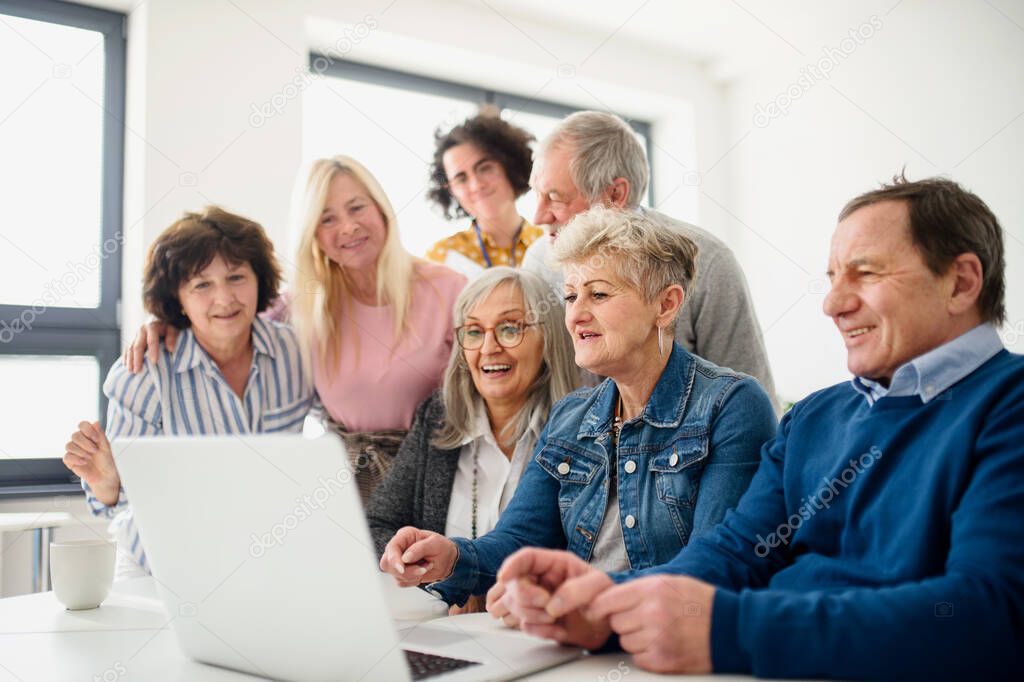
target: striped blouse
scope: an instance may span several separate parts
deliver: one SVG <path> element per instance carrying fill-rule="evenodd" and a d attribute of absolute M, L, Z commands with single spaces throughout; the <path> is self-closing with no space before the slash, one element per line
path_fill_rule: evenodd
<path fill-rule="evenodd" d="M 160 362 L 155 366 L 146 358 L 144 370 L 138 374 L 128 372 L 120 359 L 109 371 L 103 387 L 108 403 L 106 434 L 109 439 L 159 435 L 212 435 L 302 431 L 304 420 L 314 401 L 314 390 L 311 378 L 304 373 L 297 338 L 288 326 L 257 318 L 252 329 L 253 358 L 243 399 L 232 390 L 215 363 L 199 344 L 190 328 L 182 332 L 172 354 L 162 344 Z M 83 480 L 88 504 L 95 515 L 112 518 L 111 530 L 117 538 L 119 551 L 128 553 L 143 570 L 150 570 L 132 518 L 132 512 L 123 488 L 116 505 L 106 506 L 97 499 Z"/>

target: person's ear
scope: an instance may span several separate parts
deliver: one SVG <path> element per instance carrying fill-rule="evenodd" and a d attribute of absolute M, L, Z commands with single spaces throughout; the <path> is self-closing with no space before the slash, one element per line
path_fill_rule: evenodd
<path fill-rule="evenodd" d="M 685 299 L 685 293 L 683 287 L 677 284 L 672 284 L 662 291 L 658 298 L 659 306 L 659 310 L 656 322 L 657 326 L 664 328 L 670 326 L 677 315 Z"/>
<path fill-rule="evenodd" d="M 961 254 L 955 258 L 950 266 L 947 276 L 949 280 L 949 300 L 947 306 L 950 314 L 959 315 L 966 313 L 976 306 L 981 292 L 983 281 L 983 267 L 978 256 L 972 252 Z"/>
<path fill-rule="evenodd" d="M 625 178 L 619 177 L 614 179 L 605 191 L 604 197 L 606 205 L 617 208 L 624 208 L 627 204 L 629 200 L 631 190 L 629 181 Z"/>

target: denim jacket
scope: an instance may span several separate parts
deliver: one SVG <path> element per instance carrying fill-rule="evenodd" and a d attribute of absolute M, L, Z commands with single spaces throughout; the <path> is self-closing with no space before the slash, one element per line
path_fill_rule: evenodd
<path fill-rule="evenodd" d="M 669 360 L 641 414 L 622 425 L 617 454 L 612 451 L 611 432 L 618 391 L 612 379 L 568 395 L 554 406 L 514 496 L 493 531 L 475 540 L 454 538 L 460 554 L 450 577 L 427 588 L 449 603 L 463 604 L 470 595 L 488 591 L 504 558 L 525 546 L 567 549 L 589 562 L 609 497 L 609 462 L 617 467 L 619 518 L 630 566 L 634 571 L 668 562 L 690 540 L 712 529 L 740 499 L 757 468 L 761 446 L 774 436 L 777 424 L 771 401 L 755 379 L 700 359 L 674 343 Z"/>

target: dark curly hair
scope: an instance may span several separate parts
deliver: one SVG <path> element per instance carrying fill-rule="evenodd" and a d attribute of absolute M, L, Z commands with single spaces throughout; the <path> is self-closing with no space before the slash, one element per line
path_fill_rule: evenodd
<path fill-rule="evenodd" d="M 143 294 L 145 309 L 160 321 L 180 329 L 188 328 L 192 324 L 183 313 L 178 293 L 180 286 L 208 266 L 218 254 L 231 265 L 247 263 L 252 267 L 258 282 L 257 312 L 263 312 L 277 298 L 281 279 L 281 271 L 275 256 L 272 244 L 259 224 L 211 205 L 198 214 L 189 212 L 161 233 L 150 247 L 144 269 Z"/>
<path fill-rule="evenodd" d="M 448 180 L 443 164 L 443 156 L 446 151 L 460 144 L 469 143 L 477 147 L 486 155 L 501 164 L 517 198 L 528 192 L 533 157 L 530 143 L 536 139 L 532 134 L 503 120 L 496 113 L 484 112 L 467 119 L 447 132 L 438 129 L 435 133 L 435 151 L 431 167 L 431 175 L 428 197 L 442 209 L 444 216 L 449 219 L 468 216 L 448 189 Z"/>

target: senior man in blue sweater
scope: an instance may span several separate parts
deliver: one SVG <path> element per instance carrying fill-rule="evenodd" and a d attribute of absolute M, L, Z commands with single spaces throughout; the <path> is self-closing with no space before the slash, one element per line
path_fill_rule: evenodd
<path fill-rule="evenodd" d="M 828 260 L 831 289 L 823 304 L 846 344 L 852 380 L 809 395 L 784 416 L 775 439 L 765 445 L 759 470 L 745 495 L 719 526 L 689 544 L 670 563 L 648 570 L 607 576 L 566 553 L 527 548 L 507 559 L 488 602 L 491 613 L 534 634 L 591 647 L 622 645 L 642 668 L 664 672 L 741 672 L 770 677 L 822 677 L 856 679 L 1022 679 L 1024 643 L 1024 356 L 1006 352 L 994 327 L 1005 319 L 1003 241 L 998 220 L 981 200 L 952 181 L 935 178 L 912 183 L 899 176 L 891 184 L 853 199 L 841 212 Z"/>

